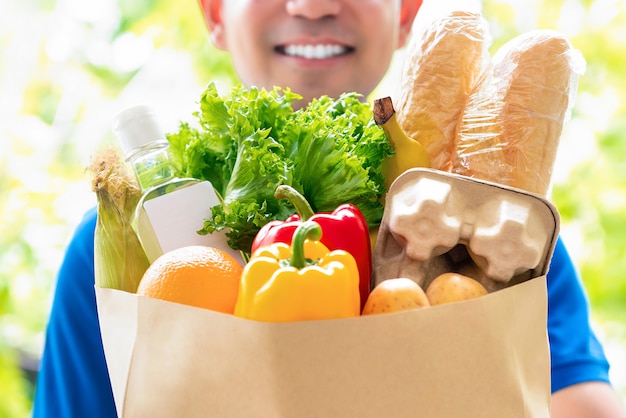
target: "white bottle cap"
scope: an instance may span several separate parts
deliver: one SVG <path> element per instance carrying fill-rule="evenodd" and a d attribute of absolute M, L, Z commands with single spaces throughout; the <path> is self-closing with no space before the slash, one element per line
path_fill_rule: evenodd
<path fill-rule="evenodd" d="M 119 140 L 125 156 L 127 157 L 133 153 L 133 151 L 149 143 L 162 142 L 168 143 L 165 135 L 158 121 L 158 117 L 154 109 L 147 105 L 137 105 L 124 109 L 113 117 L 113 131 Z"/>

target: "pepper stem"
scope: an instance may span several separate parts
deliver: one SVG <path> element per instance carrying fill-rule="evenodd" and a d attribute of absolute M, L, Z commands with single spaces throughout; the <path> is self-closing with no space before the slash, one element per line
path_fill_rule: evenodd
<path fill-rule="evenodd" d="M 288 199 L 293 205 L 299 215 L 301 220 L 304 221 L 308 219 L 314 215 L 314 211 L 304 196 L 291 186 L 287 185 L 279 185 L 276 189 L 274 195 L 278 199 Z"/>
<path fill-rule="evenodd" d="M 306 265 L 306 260 L 304 254 L 304 243 L 307 238 L 318 242 L 322 235 L 322 230 L 320 225 L 314 221 L 305 221 L 298 226 L 292 238 L 292 245 L 291 243 L 292 252 L 290 261 L 290 265 L 298 269 L 303 269 Z"/>

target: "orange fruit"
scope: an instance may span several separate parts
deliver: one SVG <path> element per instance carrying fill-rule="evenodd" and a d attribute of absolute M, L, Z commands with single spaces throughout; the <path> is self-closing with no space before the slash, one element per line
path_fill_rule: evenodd
<path fill-rule="evenodd" d="M 176 249 L 163 254 L 150 265 L 144 274 L 137 290 L 137 294 L 145 296 L 226 313 L 233 313 L 238 293 L 241 276 L 243 268 L 239 262 L 229 254 L 219 249 L 213 247 L 193 245 Z"/>

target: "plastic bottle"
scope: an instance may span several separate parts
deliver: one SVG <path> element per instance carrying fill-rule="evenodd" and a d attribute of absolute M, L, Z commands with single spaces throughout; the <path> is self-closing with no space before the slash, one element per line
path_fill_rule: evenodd
<path fill-rule="evenodd" d="M 157 115 L 151 107 L 144 105 L 136 105 L 122 111 L 115 116 L 113 122 L 113 130 L 121 144 L 126 160 L 133 168 L 142 192 L 142 196 L 136 210 L 134 226 L 150 263 L 166 252 L 186 245 L 204 245 L 219 248 L 226 251 L 243 263 L 241 254 L 227 245 L 227 238 L 223 232 L 201 235 L 196 232 L 203 227 L 204 220 L 211 216 L 211 207 L 220 203 L 219 199 L 211 183 L 191 178 L 180 178 L 175 176 L 175 171 L 170 159 L 168 151 L 169 144 L 162 129 L 159 124 Z"/>

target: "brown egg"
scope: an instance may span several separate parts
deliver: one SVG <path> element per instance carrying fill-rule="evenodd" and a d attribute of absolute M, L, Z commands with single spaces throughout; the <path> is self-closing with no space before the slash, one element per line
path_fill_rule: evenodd
<path fill-rule="evenodd" d="M 434 279 L 428 287 L 426 291 L 426 295 L 431 305 L 437 305 L 473 299 L 487 294 L 488 292 L 482 284 L 472 278 L 456 273 L 443 273 Z"/>

